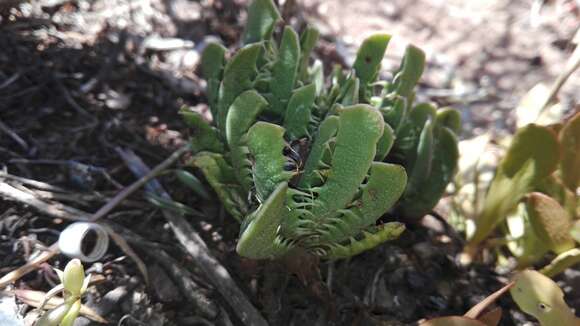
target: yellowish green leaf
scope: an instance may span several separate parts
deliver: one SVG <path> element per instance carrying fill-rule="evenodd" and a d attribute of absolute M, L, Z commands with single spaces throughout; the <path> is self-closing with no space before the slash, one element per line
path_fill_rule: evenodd
<path fill-rule="evenodd" d="M 551 174 L 557 167 L 560 155 L 560 148 L 556 136 L 550 129 L 532 124 L 518 130 L 504 158 L 500 164 L 498 170 L 487 194 L 481 214 L 476 221 L 476 230 L 466 251 L 473 253 L 477 244 L 484 240 L 495 227 L 506 218 L 525 194 L 532 190 L 533 186 Z"/>
<path fill-rule="evenodd" d="M 560 141 L 562 145 L 562 156 L 561 167 L 562 179 L 565 185 L 573 192 L 575 192 L 579 185 L 580 179 L 580 113 L 577 113 L 573 118 L 566 123 L 560 134 Z"/>
<path fill-rule="evenodd" d="M 530 222 L 534 233 L 543 243 L 548 248 L 558 254 L 575 247 L 575 243 L 570 234 L 571 223 L 572 221 L 569 215 L 566 211 L 557 201 L 546 195 L 538 192 L 533 192 L 527 196 L 526 205 Z"/>
<path fill-rule="evenodd" d="M 564 293 L 555 282 L 548 277 L 536 271 L 531 270 L 527 270 L 518 274 L 514 279 L 515 283 L 510 292 L 512 297 L 521 310 L 537 318 L 542 326 L 568 325 L 572 326 L 579 325 L 579 321 L 575 316 L 564 300 Z"/>

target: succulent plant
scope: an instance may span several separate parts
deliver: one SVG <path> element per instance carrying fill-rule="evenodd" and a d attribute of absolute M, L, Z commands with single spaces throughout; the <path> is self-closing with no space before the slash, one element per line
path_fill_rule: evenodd
<path fill-rule="evenodd" d="M 300 36 L 290 27 L 284 27 L 279 44 L 272 38 L 280 15 L 271 0 L 254 0 L 249 7 L 248 20 L 243 37 L 244 46 L 226 60 L 226 48 L 216 43 L 208 44 L 202 56 L 202 73 L 207 82 L 207 96 L 213 119 L 211 124 L 195 112 L 182 110 L 185 120 L 194 129 L 190 147 L 197 153 L 190 162 L 202 173 L 228 212 L 242 224 L 237 250 L 240 255 L 256 259 L 278 258 L 292 250 L 302 250 L 326 259 L 350 257 L 396 237 L 405 229 L 401 222 L 376 223 L 387 211 L 413 218 L 421 217 L 436 204 L 454 173 L 458 156 L 455 136 L 460 124 L 459 114 L 450 108 L 437 111 L 433 104 L 413 104 L 414 90 L 423 70 L 425 59 L 423 52 L 412 45 L 408 48 L 400 68 L 391 82 L 378 82 L 380 67 L 390 36 L 382 33 L 366 39 L 359 50 L 352 71 L 334 68 L 329 87 L 325 85 L 322 62 L 316 60 L 310 65 L 310 56 L 318 38 L 318 31 L 307 27 Z"/>
<path fill-rule="evenodd" d="M 521 268 L 539 261 L 548 251 L 559 255 L 552 263 L 541 271 L 546 274 L 552 276 L 573 265 L 580 262 L 580 251 L 577 247 L 580 240 L 577 231 L 579 224 L 579 204 L 578 193 L 580 161 L 580 112 L 563 124 L 548 126 L 530 124 L 518 130 L 505 156 L 501 162 L 488 191 L 481 214 L 476 221 L 476 230 L 469 243 L 466 250 L 472 254 L 478 246 L 496 227 L 504 226 L 507 217 L 522 222 L 524 232 L 522 236 L 508 246 L 518 258 Z M 510 234 L 510 226 L 502 228 Z"/>
<path fill-rule="evenodd" d="M 81 297 L 85 293 L 90 281 L 90 275 L 86 277 L 82 263 L 77 259 L 72 259 L 65 267 L 64 271 L 55 269 L 60 279 L 62 284 L 58 285 L 46 294 L 43 304 L 41 306 L 41 310 L 47 300 L 62 291 L 64 295 L 64 302 L 60 305 L 44 313 L 37 321 L 35 325 L 40 326 L 72 326 L 79 314 L 81 309 Z"/>

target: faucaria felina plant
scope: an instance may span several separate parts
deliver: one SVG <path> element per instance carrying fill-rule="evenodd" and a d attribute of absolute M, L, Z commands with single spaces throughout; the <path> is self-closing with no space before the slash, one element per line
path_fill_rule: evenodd
<path fill-rule="evenodd" d="M 229 213 L 242 224 L 237 250 L 240 255 L 256 259 L 278 258 L 292 250 L 302 250 L 326 259 L 346 258 L 372 248 L 385 241 L 398 237 L 405 228 L 399 221 L 376 225 L 379 218 L 389 211 L 412 218 L 422 217 L 436 204 L 454 173 L 458 156 L 455 136 L 460 124 L 459 113 L 450 109 L 437 110 L 432 104 L 413 104 L 415 87 L 423 71 L 425 54 L 419 49 L 410 45 L 399 69 L 391 82 L 377 82 L 379 70 L 390 36 L 382 33 L 366 39 L 359 50 L 352 70 L 333 69 L 330 86 L 326 87 L 321 61 L 310 62 L 310 55 L 318 39 L 318 31 L 307 27 L 300 37 L 291 27 L 285 27 L 278 45 L 272 36 L 280 16 L 272 0 L 254 0 L 249 7 L 248 20 L 243 37 L 244 46 L 226 60 L 226 49 L 217 43 L 209 44 L 202 55 L 202 72 L 207 82 L 207 96 L 213 119 L 212 125 L 192 111 L 181 111 L 193 131 L 191 146 L 196 153 L 191 163 L 200 170 Z"/>

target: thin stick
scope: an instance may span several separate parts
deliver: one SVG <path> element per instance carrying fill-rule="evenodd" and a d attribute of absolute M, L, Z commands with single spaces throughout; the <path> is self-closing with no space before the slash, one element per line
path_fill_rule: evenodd
<path fill-rule="evenodd" d="M 54 192 L 67 192 L 67 191 L 61 188 L 54 186 L 50 184 L 35 180 L 30 179 L 9 174 L 3 171 L 0 171 L 0 179 L 4 178 L 17 181 L 22 184 L 31 186 L 38 189 L 46 190 Z"/>
<path fill-rule="evenodd" d="M 115 232 L 115 231 L 106 224 L 102 222 L 103 227 L 109 235 L 109 236 L 122 250 L 125 253 L 133 259 L 144 278 L 147 285 L 150 285 L 148 271 L 146 265 L 135 252 L 123 237 Z"/>
<path fill-rule="evenodd" d="M 23 289 L 16 289 L 14 292 L 17 298 L 21 301 L 32 307 L 39 308 L 47 310 L 53 309 L 64 303 L 64 298 L 60 297 L 52 297 L 47 300 L 47 293 L 40 291 L 29 290 Z M 98 313 L 84 304 L 81 304 L 80 314 L 92 320 L 102 324 L 109 324 L 109 322 L 98 314 Z M 96 282 L 101 282 L 105 280 L 103 276 Z M 91 279 L 90 285 L 97 283 Z"/>
<path fill-rule="evenodd" d="M 217 259 L 213 257 L 204 241 L 199 235 L 183 217 L 181 214 L 173 211 L 163 210 L 163 214 L 168 221 L 177 239 L 190 255 L 194 258 L 194 262 L 196 263 L 219 292 L 232 308 L 242 322 L 246 325 L 266 326 L 268 323 L 246 297 L 236 284 L 227 270 Z M 122 156 L 131 170 L 138 176 L 140 172 L 149 170 L 142 160 L 133 153 L 129 151 L 123 151 Z M 171 198 L 158 181 L 153 179 L 149 184 L 150 191 L 154 191 L 156 195 L 171 200 Z"/>
<path fill-rule="evenodd" d="M 500 289 L 490 295 L 474 306 L 467 312 L 463 316 L 473 319 L 477 319 L 480 314 L 491 304 L 508 291 L 514 284 L 514 282 L 511 282 L 506 285 Z"/>
<path fill-rule="evenodd" d="M 94 222 L 107 214 L 131 194 L 145 184 L 159 173 L 175 162 L 181 155 L 189 150 L 189 146 L 184 146 L 175 152 L 168 158 L 144 176 L 120 192 L 112 199 L 103 206 L 93 215 L 69 206 L 58 203 L 48 203 L 38 199 L 34 195 L 16 188 L 4 182 L 0 182 L 0 196 L 28 205 L 50 216 L 63 219 L 77 221 L 89 221 Z M 0 289 L 30 272 L 38 268 L 40 264 L 47 261 L 59 253 L 58 244 L 54 243 L 50 248 L 50 251 L 42 253 L 41 255 L 32 261 L 9 273 L 0 279 Z M 143 271 L 143 262 L 136 256 L 132 250 L 128 252 L 124 250 L 129 256 L 135 260 L 141 271 Z M 148 277 L 145 272 L 144 276 L 147 281 Z"/>
<path fill-rule="evenodd" d="M 52 217 L 76 221 L 88 221 L 92 216 L 90 214 L 72 207 L 59 203 L 50 203 L 40 200 L 33 195 L 23 190 L 18 189 L 0 181 L 0 196 L 28 205 Z M 0 289 L 4 287 L 8 284 L 18 279 L 24 275 L 38 268 L 41 263 L 45 262 L 60 253 L 57 242 L 50 247 L 50 254 L 44 253 L 36 259 L 9 273 L 0 279 Z M 115 234 L 107 227 L 106 223 L 101 223 L 107 230 L 110 236 L 129 257 L 134 260 L 143 275 L 146 282 L 148 283 L 148 276 L 146 266 L 143 262 L 123 239 Z M 110 206 L 111 209 L 116 206 Z M 121 202 L 120 199 L 117 204 Z"/>
<path fill-rule="evenodd" d="M 118 193 L 113 199 L 99 209 L 89 220 L 89 221 L 93 222 L 103 217 L 107 214 L 122 201 L 135 191 L 152 179 L 179 159 L 179 157 L 190 150 L 189 145 L 185 145 L 176 151 L 165 160 L 147 173 L 138 180 Z"/>
<path fill-rule="evenodd" d="M 55 243 L 48 248 L 48 250 L 43 252 L 39 255 L 24 265 L 9 273 L 0 278 L 0 289 L 4 288 L 11 283 L 19 279 L 23 276 L 37 269 L 43 263 L 47 261 L 59 253 L 58 245 L 59 244 Z"/>
<path fill-rule="evenodd" d="M 538 116 L 548 108 L 550 104 L 554 101 L 558 93 L 562 87 L 573 73 L 580 67 L 580 45 L 578 45 L 567 62 L 566 66 L 564 70 L 557 78 L 550 90 L 549 96 L 546 99 L 540 110 L 540 114 Z M 577 33 L 578 35 L 580 32 L 580 28 Z"/>
<path fill-rule="evenodd" d="M 24 151 L 28 151 L 29 147 L 27 143 L 15 132 L 0 120 L 0 131 L 2 131 L 12 138 Z"/>
<path fill-rule="evenodd" d="M 22 190 L 16 188 L 4 182 L 0 182 L 0 196 L 25 204 L 45 213 L 50 216 L 57 218 L 76 221 L 88 220 L 91 216 L 87 213 L 72 207 L 67 206 L 59 203 L 48 203 L 38 199 L 38 198 L 31 194 Z"/>
<path fill-rule="evenodd" d="M 177 150 L 165 160 L 138 180 L 121 191 L 91 216 L 84 212 L 61 204 L 54 204 L 50 205 L 38 199 L 32 195 L 19 190 L 5 183 L 0 183 L 0 194 L 17 201 L 22 202 L 48 214 L 55 217 L 59 218 L 77 220 L 87 220 L 93 223 L 106 215 L 117 206 L 126 198 L 179 159 L 180 156 L 189 151 L 189 146 L 185 145 Z M 0 176 L 9 176 L 4 173 Z"/>
<path fill-rule="evenodd" d="M 180 264 L 156 243 L 154 243 L 131 231 L 118 225 L 112 223 L 108 226 L 115 229 L 114 230 L 123 236 L 129 242 L 147 249 L 143 250 L 152 258 L 158 261 L 162 268 L 166 270 L 172 277 L 178 286 L 180 291 L 188 301 L 194 304 L 200 314 L 204 317 L 215 319 L 219 313 L 217 304 L 213 301 L 204 293 L 204 289 L 194 281 L 191 273 Z"/>

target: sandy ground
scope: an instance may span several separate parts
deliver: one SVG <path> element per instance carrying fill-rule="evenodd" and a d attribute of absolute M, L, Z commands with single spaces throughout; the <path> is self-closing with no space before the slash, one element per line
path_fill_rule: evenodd
<path fill-rule="evenodd" d="M 351 61 L 358 45 L 369 34 L 380 31 L 393 35 L 385 65 L 386 70 L 396 68 L 407 43 L 415 44 L 426 51 L 429 64 L 423 79 L 424 90 L 429 100 L 450 101 L 452 105 L 462 110 L 465 123 L 464 136 L 481 133 L 484 128 L 514 128 L 512 111 L 524 94 L 539 82 L 551 83 L 563 69 L 573 47 L 571 42 L 580 25 L 579 6 L 573 1 L 561 1 L 545 4 L 540 11 L 533 9 L 534 1 L 513 0 L 466 1 L 422 0 L 369 1 L 365 0 L 299 0 L 305 16 L 326 34 L 335 36 L 344 46 L 345 56 Z M 561 97 L 571 111 L 580 98 L 580 73 L 576 73 L 562 91 Z"/>

